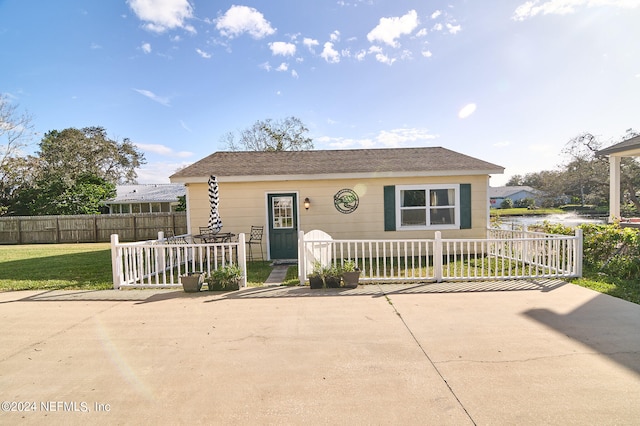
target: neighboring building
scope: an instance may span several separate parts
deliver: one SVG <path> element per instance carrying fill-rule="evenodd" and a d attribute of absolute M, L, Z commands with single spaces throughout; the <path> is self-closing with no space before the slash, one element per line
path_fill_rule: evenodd
<path fill-rule="evenodd" d="M 501 187 L 490 187 L 489 190 L 490 208 L 499 208 L 504 200 L 508 198 L 512 200 L 515 203 L 526 198 L 533 199 L 536 205 L 540 205 L 540 191 L 528 186 L 505 186 Z"/>
<path fill-rule="evenodd" d="M 439 147 L 416 148 L 264 152 L 217 152 L 170 176 L 171 182 L 186 184 L 187 192 L 187 214 L 188 226 L 191 233 L 207 225 L 210 209 L 207 181 L 210 175 L 216 176 L 219 183 L 219 210 L 223 225 L 223 232 L 248 233 L 252 225 L 265 226 L 264 248 L 270 259 L 297 259 L 297 238 L 300 231 L 322 230 L 336 239 L 394 239 L 433 238 L 435 231 L 442 231 L 443 237 L 485 238 L 489 222 L 488 191 L 490 174 L 503 174 L 503 167 Z"/>
<path fill-rule="evenodd" d="M 109 210 L 109 214 L 140 213 L 165 212 L 173 212 L 179 204 L 178 197 L 186 195 L 186 190 L 183 184 L 143 184 L 141 185 L 117 185 L 116 190 L 117 194 L 115 198 L 107 200 L 104 203 Z"/>

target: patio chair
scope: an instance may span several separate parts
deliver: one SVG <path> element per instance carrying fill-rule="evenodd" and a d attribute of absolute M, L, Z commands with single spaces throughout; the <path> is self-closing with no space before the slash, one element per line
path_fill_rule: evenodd
<path fill-rule="evenodd" d="M 254 260 L 254 257 L 252 249 L 253 245 L 258 245 L 260 248 L 261 256 L 261 260 L 264 260 L 264 257 L 262 244 L 263 226 L 251 226 L 250 236 L 246 243 L 248 247 L 248 253 L 247 260 L 252 261 Z"/>

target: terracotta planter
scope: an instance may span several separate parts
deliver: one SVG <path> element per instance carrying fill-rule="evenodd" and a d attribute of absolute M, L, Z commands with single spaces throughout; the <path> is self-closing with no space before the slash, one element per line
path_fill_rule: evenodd
<path fill-rule="evenodd" d="M 189 273 L 191 274 L 184 275 L 180 277 L 180 281 L 183 287 L 183 290 L 188 293 L 199 292 L 202 286 L 204 278 L 204 275 L 200 273 Z"/>

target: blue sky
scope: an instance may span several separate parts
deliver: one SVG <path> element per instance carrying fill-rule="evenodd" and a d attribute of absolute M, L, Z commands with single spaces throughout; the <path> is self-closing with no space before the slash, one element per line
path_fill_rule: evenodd
<path fill-rule="evenodd" d="M 165 183 L 177 169 L 225 147 L 222 136 L 251 126 L 256 120 L 297 116 L 308 127 L 316 149 L 440 146 L 504 166 L 505 174 L 492 177 L 492 186 L 503 185 L 511 175 L 553 169 L 563 161 L 559 153 L 567 141 L 585 130 L 598 136 L 606 145 L 618 141 L 630 127 L 640 131 L 640 0 L 578 0 L 414 1 L 398 0 L 254 1 L 172 0 L 56 1 L 0 0 L 0 92 L 31 114 L 38 133 L 71 127 L 104 126 L 112 138 L 131 138 L 145 154 L 148 164 L 138 171 L 139 183 Z"/>

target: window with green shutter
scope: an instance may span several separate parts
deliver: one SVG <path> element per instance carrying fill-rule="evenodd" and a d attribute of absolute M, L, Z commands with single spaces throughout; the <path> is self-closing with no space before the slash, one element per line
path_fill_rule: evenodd
<path fill-rule="evenodd" d="M 445 184 L 441 185 L 418 185 L 384 186 L 384 217 L 385 231 L 405 230 L 440 229 L 466 229 L 471 228 L 471 184 Z"/>

